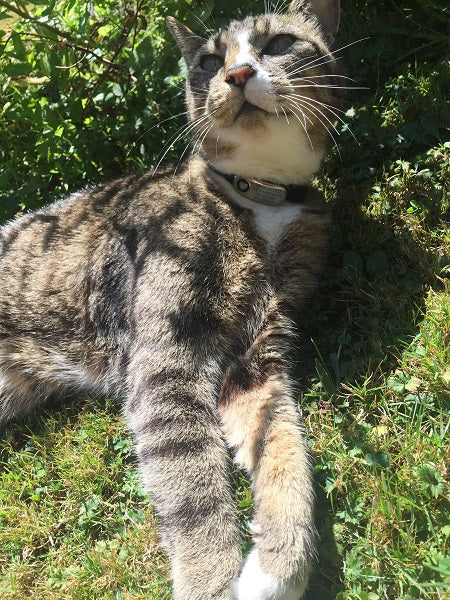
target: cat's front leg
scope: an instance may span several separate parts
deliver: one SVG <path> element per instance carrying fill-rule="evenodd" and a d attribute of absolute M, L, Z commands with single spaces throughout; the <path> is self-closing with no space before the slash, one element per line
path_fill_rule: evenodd
<path fill-rule="evenodd" d="M 137 354 L 130 366 L 129 384 L 130 396 L 125 409 L 128 422 L 134 434 L 144 487 L 149 493 L 159 515 L 163 543 L 170 557 L 174 600 L 230 600 L 229 588 L 238 571 L 241 560 L 239 527 L 227 477 L 228 456 L 213 404 L 213 387 L 210 381 L 184 365 L 183 360 L 163 361 Z"/>
<path fill-rule="evenodd" d="M 223 387 L 219 404 L 225 434 L 228 442 L 235 449 L 237 462 L 251 474 L 255 506 L 253 529 L 254 548 L 244 563 L 240 574 L 232 586 L 232 600 L 299 600 L 306 587 L 315 552 L 315 532 L 313 510 L 313 491 L 308 454 L 301 431 L 290 382 L 281 361 L 270 351 L 266 353 L 260 348 L 237 363 L 229 372 Z"/>

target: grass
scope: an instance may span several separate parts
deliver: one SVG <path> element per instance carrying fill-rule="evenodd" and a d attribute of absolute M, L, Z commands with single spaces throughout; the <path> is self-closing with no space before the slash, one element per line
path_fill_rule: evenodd
<path fill-rule="evenodd" d="M 119 598 L 170 598 L 167 583 L 167 566 L 157 546 L 154 515 L 139 485 L 137 473 L 130 458 L 131 442 L 114 407 L 103 401 L 87 398 L 81 406 L 67 406 L 43 415 L 28 428 L 18 427 L 12 429 L 2 444 L 3 467 L 0 496 L 0 545 L 2 552 L 0 559 L 1 572 L 0 591 L 2 598 L 82 598 L 88 599 Z"/>
<path fill-rule="evenodd" d="M 299 404 L 314 459 L 317 497 L 317 521 L 321 536 L 318 559 L 307 600 L 433 600 L 447 598 L 450 587 L 448 453 L 450 414 L 450 236 L 449 222 L 450 112 L 446 96 L 450 81 L 448 42 L 443 25 L 448 22 L 448 12 L 435 1 L 385 2 L 347 2 L 343 10 L 343 43 L 370 36 L 344 52 L 349 74 L 369 90 L 354 92 L 347 100 L 338 149 L 333 146 L 317 183 L 327 196 L 335 216 L 328 265 L 320 291 L 305 315 L 303 341 L 299 347 L 301 392 Z M 13 424 L 0 444 L 0 593 L 2 598 L 131 599 L 167 600 L 171 597 L 166 560 L 158 549 L 152 508 L 140 489 L 129 437 L 123 427 L 117 408 L 106 401 L 87 397 L 74 404 L 53 407 L 24 424 Z M 252 499 L 243 475 L 232 474 L 244 529 L 251 514 Z"/>
<path fill-rule="evenodd" d="M 374 599 L 444 598 L 449 590 L 450 564 L 447 547 L 450 530 L 449 522 L 450 506 L 446 492 L 446 459 L 449 430 L 450 299 L 430 290 L 425 301 L 425 314 L 418 333 L 399 357 L 394 368 L 386 369 L 384 362 L 360 380 L 342 383 L 331 397 L 321 393 L 324 387 L 321 383 L 305 400 L 304 418 L 313 443 L 318 487 L 321 491 L 319 499 L 319 519 L 322 529 L 322 543 L 319 568 L 314 577 L 311 598 L 361 598 Z M 341 570 L 341 579 L 329 593 L 329 578 L 333 568 Z"/>

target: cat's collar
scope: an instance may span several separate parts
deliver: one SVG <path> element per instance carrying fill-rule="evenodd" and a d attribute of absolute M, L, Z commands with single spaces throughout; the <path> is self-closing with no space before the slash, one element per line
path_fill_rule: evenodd
<path fill-rule="evenodd" d="M 237 175 L 227 174 L 219 171 L 210 165 L 207 166 L 216 174 L 222 177 L 232 185 L 235 191 L 243 197 L 255 202 L 271 206 L 278 206 L 284 202 L 297 203 L 302 203 L 306 197 L 307 186 L 303 185 L 291 185 L 285 186 L 268 181 L 242 177 Z"/>

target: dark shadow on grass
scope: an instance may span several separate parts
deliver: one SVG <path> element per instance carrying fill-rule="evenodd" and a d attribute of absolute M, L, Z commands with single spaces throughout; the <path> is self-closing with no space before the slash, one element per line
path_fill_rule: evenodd
<path fill-rule="evenodd" d="M 323 408 L 346 419 L 345 442 L 350 449 L 357 445 L 364 452 L 375 452 L 366 430 L 358 426 L 354 418 L 361 405 L 346 397 L 347 406 L 342 406 L 342 384 L 356 387 L 370 376 L 374 399 L 377 385 L 386 385 L 386 376 L 398 367 L 398 359 L 417 334 L 425 305 L 425 289 L 440 286 L 438 276 L 444 260 L 434 251 L 431 243 L 433 231 L 438 231 L 446 217 L 444 181 L 434 186 L 431 177 L 440 167 L 434 161 L 429 149 L 443 144 L 449 134 L 444 130 L 450 116 L 441 95 L 450 81 L 450 71 L 437 54 L 413 70 L 410 64 L 396 61 L 401 45 L 398 38 L 388 39 L 388 30 L 401 27 L 383 13 L 387 7 L 352 2 L 347 8 L 348 43 L 355 39 L 350 21 L 361 22 L 361 13 L 353 10 L 359 6 L 366 15 L 374 11 L 378 20 L 371 18 L 358 31 L 360 36 L 371 35 L 370 40 L 350 48 L 347 73 L 361 85 L 371 87 L 370 92 L 355 92 L 347 107 L 364 105 L 349 122 L 357 141 L 346 132 L 338 139 L 340 153 L 334 152 L 326 161 L 321 183 L 329 201 L 334 223 L 330 243 L 329 262 L 316 295 L 301 316 L 296 377 L 302 390 L 313 390 L 302 401 L 305 417 Z M 344 589 L 344 558 L 348 548 L 338 547 L 332 527 L 341 525 L 339 502 L 326 495 L 326 477 L 332 475 L 326 463 L 333 458 L 316 456 L 317 523 L 320 534 L 318 563 L 313 572 L 306 600 L 332 600 Z M 430 82 L 430 90 L 424 94 L 417 85 L 420 78 Z M 375 426 L 379 417 L 368 410 L 364 418 Z M 407 162 L 417 172 L 426 169 L 422 178 L 408 172 Z M 385 34 L 381 33 L 381 21 L 387 28 Z"/>
<path fill-rule="evenodd" d="M 341 383 L 356 384 L 365 380 L 369 374 L 374 373 L 373 386 L 388 372 L 395 369 L 403 350 L 418 332 L 419 315 L 424 308 L 424 286 L 431 281 L 433 258 L 412 240 L 405 240 L 395 228 L 364 216 L 357 205 L 348 204 L 335 211 L 335 243 L 340 249 L 330 252 L 330 259 L 320 290 L 303 315 L 301 341 L 298 347 L 300 365 L 296 374 L 302 390 L 310 389 L 313 382 L 321 381 L 323 396 L 329 404 L 326 410 L 335 411 L 333 404 L 342 402 L 332 391 L 339 392 Z M 343 592 L 345 548 L 339 549 L 334 536 L 333 527 L 341 521 L 336 515 L 337 509 L 325 492 L 327 469 L 316 471 L 316 503 L 317 525 L 320 535 L 317 564 L 313 571 L 305 600 L 334 600 L 339 592 Z M 347 408 L 338 410 L 348 415 L 347 441 L 350 447 L 369 444 L 368 439 L 360 440 L 358 436 L 363 435 L 352 418 L 352 404 Z M 304 397 L 302 402 L 305 413 L 321 409 L 321 400 L 316 406 L 317 398 L 313 393 L 312 398 Z M 385 256 L 386 261 L 380 259 L 380 273 L 370 272 L 371 258 Z M 322 371 L 318 374 L 317 363 L 322 364 Z M 320 467 L 321 457 L 316 457 L 315 461 Z M 355 238 L 347 234 L 356 231 Z M 368 445 L 367 452 L 373 451 Z M 372 420 L 369 413 L 366 418 Z"/>
<path fill-rule="evenodd" d="M 344 567 L 343 559 L 335 539 L 333 528 L 334 519 L 330 501 L 323 490 L 323 482 L 320 482 L 321 474 L 316 475 L 315 481 L 316 497 L 316 519 L 319 535 L 318 554 L 318 558 L 311 575 L 307 591 L 303 600 L 334 600 L 337 594 L 345 589 L 342 584 Z"/>

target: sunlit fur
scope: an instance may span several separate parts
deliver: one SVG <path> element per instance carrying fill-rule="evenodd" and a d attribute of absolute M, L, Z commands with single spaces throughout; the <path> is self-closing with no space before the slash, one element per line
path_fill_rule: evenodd
<path fill-rule="evenodd" d="M 161 542 L 170 558 L 174 600 L 297 600 L 307 586 L 316 548 L 311 469 L 297 409 L 297 395 L 289 361 L 295 350 L 294 322 L 317 285 L 325 257 L 330 218 L 323 197 L 307 185 L 294 200 L 270 207 L 242 197 L 211 165 L 224 172 L 283 183 L 308 183 L 319 167 L 329 133 L 333 132 L 339 78 L 328 46 L 336 36 L 338 5 L 337 0 L 313 0 L 311 13 L 300 0 L 292 3 L 287 13 L 275 12 L 234 22 L 206 42 L 174 19 L 168 23 L 188 63 L 187 99 L 189 122 L 173 139 L 191 132 L 193 156 L 173 175 L 173 167 L 126 177 L 79 193 L 8 223 L 0 232 L 0 427 L 40 406 L 50 396 L 87 392 L 113 395 L 122 401 L 124 418 L 133 435 L 143 484 L 160 518 Z M 251 478 L 254 511 L 251 528 L 254 546 L 249 556 L 243 560 L 237 512 L 227 474 L 230 453 Z M 262 52 L 275 34 L 292 35 L 294 42 L 277 56 Z M 225 64 L 215 74 L 201 68 L 204 53 L 216 54 L 207 64 Z"/>
<path fill-rule="evenodd" d="M 285 14 L 267 14 L 235 21 L 205 42 L 198 37 L 197 48 L 191 39 L 193 50 L 185 55 L 189 69 L 187 85 L 187 107 L 192 124 L 190 131 L 197 138 L 196 149 L 211 164 L 223 172 L 269 179 L 274 182 L 291 183 L 308 183 L 319 167 L 327 144 L 335 129 L 334 122 L 339 116 L 336 101 L 345 79 L 339 72 L 338 63 L 326 43 L 318 22 L 312 14 L 291 11 Z M 233 64 L 248 64 L 255 72 L 243 88 L 228 84 L 225 71 Z M 279 34 L 289 34 L 296 38 L 295 43 L 280 55 L 273 56 L 264 52 L 269 41 Z M 202 69 L 201 58 L 214 53 L 223 59 L 224 65 L 215 74 Z"/>

